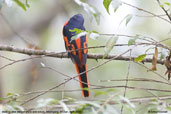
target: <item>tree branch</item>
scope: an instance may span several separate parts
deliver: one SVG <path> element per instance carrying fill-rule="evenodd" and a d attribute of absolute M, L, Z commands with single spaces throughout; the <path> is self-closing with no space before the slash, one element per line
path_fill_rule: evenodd
<path fill-rule="evenodd" d="M 159 0 L 157 0 L 157 1 L 159 5 L 165 13 L 171 22 L 171 17 L 167 11 L 162 5 Z"/>
<path fill-rule="evenodd" d="M 37 55 L 41 57 L 47 56 L 49 57 L 64 58 L 68 58 L 67 53 L 68 52 L 56 52 L 44 50 L 37 50 L 31 49 L 17 48 L 13 46 L 1 45 L 0 46 L 0 51 L 7 51 L 19 53 L 29 55 Z M 88 54 L 87 57 L 89 59 L 102 59 L 104 55 L 105 54 Z M 135 61 L 133 60 L 137 57 L 131 57 L 131 58 L 128 56 L 121 56 L 114 59 L 115 60 L 130 61 L 128 60 Z M 143 62 L 147 62 L 151 63 L 152 61 L 152 59 L 151 58 L 147 58 L 142 61 Z M 109 55 L 104 59 L 110 59 L 115 57 L 118 55 Z M 165 63 L 161 60 L 158 60 L 157 63 L 159 64 L 163 64 Z"/>

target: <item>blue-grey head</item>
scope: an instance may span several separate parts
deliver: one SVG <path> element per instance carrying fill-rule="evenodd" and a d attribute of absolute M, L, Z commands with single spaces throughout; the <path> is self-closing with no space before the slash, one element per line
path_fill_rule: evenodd
<path fill-rule="evenodd" d="M 79 25 L 83 25 L 84 23 L 84 19 L 82 15 L 83 14 L 78 14 L 74 15 L 74 16 L 70 18 L 69 22 L 70 24 Z"/>

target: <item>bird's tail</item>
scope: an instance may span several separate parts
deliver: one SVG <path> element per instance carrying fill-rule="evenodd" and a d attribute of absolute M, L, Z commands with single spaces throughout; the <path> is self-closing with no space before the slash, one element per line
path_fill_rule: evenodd
<path fill-rule="evenodd" d="M 84 97 L 88 97 L 89 95 L 89 90 L 83 89 L 85 88 L 89 88 L 89 84 L 87 72 L 84 71 L 87 71 L 87 67 L 86 64 L 81 66 L 78 66 L 76 63 L 75 65 L 76 69 L 78 74 L 82 73 L 84 74 L 79 75 L 80 84 L 82 91 L 82 96 Z M 86 73 L 83 73 L 84 72 Z"/>

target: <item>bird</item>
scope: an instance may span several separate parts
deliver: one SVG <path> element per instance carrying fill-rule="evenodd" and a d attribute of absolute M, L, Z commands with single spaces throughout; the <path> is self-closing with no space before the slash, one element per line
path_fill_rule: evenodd
<path fill-rule="evenodd" d="M 165 73 L 165 75 L 168 74 L 168 80 L 170 80 L 171 74 L 171 53 L 168 57 L 167 55 L 166 58 L 164 61 L 165 67 L 166 65 L 167 71 Z"/>
<path fill-rule="evenodd" d="M 82 14 L 77 14 L 73 16 L 68 20 L 70 21 L 65 22 L 65 23 L 63 27 L 63 37 L 65 45 L 65 47 L 68 52 L 68 57 L 71 58 L 72 61 L 75 65 L 76 71 L 77 71 L 80 83 L 81 91 L 83 97 L 88 97 L 90 93 L 88 87 L 89 89 L 89 83 L 87 71 L 87 63 L 86 65 L 87 60 L 88 46 L 88 39 L 87 35 L 84 35 L 80 37 L 73 40 L 71 40 L 72 37 L 76 35 L 76 33 L 72 31 L 71 33 L 71 29 L 72 30 L 75 28 L 79 29 L 83 31 L 85 31 L 84 22 L 84 16 L 83 18 Z"/>

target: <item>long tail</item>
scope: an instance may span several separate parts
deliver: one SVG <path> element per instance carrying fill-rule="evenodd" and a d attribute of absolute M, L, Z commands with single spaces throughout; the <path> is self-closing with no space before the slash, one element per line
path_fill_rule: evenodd
<path fill-rule="evenodd" d="M 76 63 L 75 66 L 78 74 L 79 74 L 83 72 L 86 72 L 80 75 L 79 76 L 80 83 L 81 89 L 85 88 L 89 88 L 89 84 L 87 72 L 84 71 L 87 71 L 87 66 L 86 65 L 80 66 L 79 67 Z M 89 91 L 87 90 L 82 90 L 82 96 L 84 97 L 88 97 L 89 95 Z M 82 82 L 83 82 L 83 83 L 82 84 Z"/>

